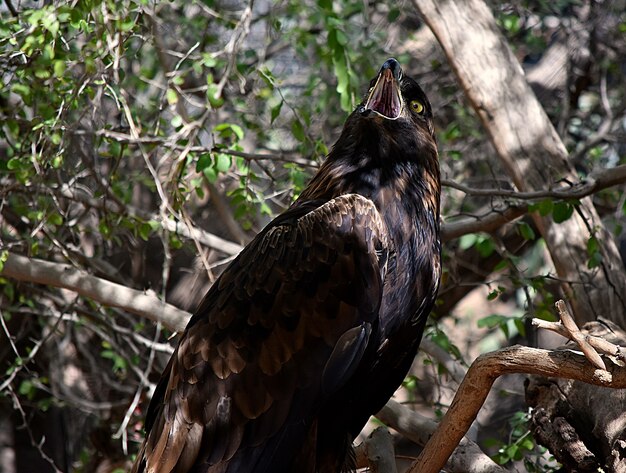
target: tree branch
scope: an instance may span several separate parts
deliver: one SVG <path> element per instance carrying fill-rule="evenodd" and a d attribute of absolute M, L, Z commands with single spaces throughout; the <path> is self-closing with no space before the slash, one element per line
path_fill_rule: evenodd
<path fill-rule="evenodd" d="M 448 180 L 442 180 L 442 185 L 459 190 L 469 195 L 494 197 L 495 196 L 506 197 L 523 200 L 534 200 L 548 198 L 553 198 L 566 200 L 571 199 L 578 199 L 586 197 L 606 188 L 625 183 L 626 181 L 626 165 L 621 165 L 613 168 L 605 169 L 599 172 L 592 174 L 578 182 L 567 186 L 555 189 L 524 192 L 520 192 L 515 190 L 501 189 L 482 189 L 472 188 L 456 182 Z"/>
<path fill-rule="evenodd" d="M 418 414 L 402 404 L 389 400 L 385 406 L 375 415 L 378 419 L 404 436 L 417 444 L 423 446 L 427 444 L 430 438 L 436 431 L 438 426 L 437 422 Z M 462 436 L 457 448 L 450 457 L 447 464 L 447 470 L 451 473 L 503 473 L 508 470 L 498 465 L 485 454 L 476 443 Z M 457 446 L 455 442 L 453 449 Z"/>
<path fill-rule="evenodd" d="M 491 233 L 508 223 L 526 214 L 528 210 L 528 205 L 510 205 L 505 207 L 493 209 L 484 215 L 475 217 L 465 217 L 453 222 L 443 224 L 441 230 L 441 235 L 442 241 L 450 241 L 469 233 L 484 232 Z"/>
<path fill-rule="evenodd" d="M 606 370 L 605 364 L 598 352 L 614 357 L 613 361 L 623 364 L 626 359 L 626 350 L 623 348 L 610 342 L 603 338 L 585 333 L 578 328 L 568 310 L 564 301 L 558 300 L 556 305 L 560 318 L 560 322 L 551 322 L 536 318 L 532 319 L 532 324 L 537 327 L 552 331 L 577 343 L 586 357 L 599 369 Z"/>
<path fill-rule="evenodd" d="M 386 427 L 381 426 L 375 429 L 366 440 L 355 449 L 357 468 L 367 468 L 372 473 L 397 473 L 394 449 L 393 438 Z"/>
<path fill-rule="evenodd" d="M 495 380 L 505 374 L 520 373 L 572 379 L 595 385 L 619 389 L 626 388 L 626 369 L 612 364 L 607 371 L 597 369 L 584 356 L 568 350 L 543 350 L 516 345 L 483 355 L 476 359 L 471 366 L 450 407 L 439 426 L 418 458 L 407 473 L 437 473 L 443 468 L 452 452 L 468 430 L 485 400 Z"/>
<path fill-rule="evenodd" d="M 128 288 L 122 285 L 98 278 L 67 264 L 51 262 L 17 255 L 10 252 L 0 274 L 16 280 L 36 283 L 68 289 L 108 306 L 119 308 L 156 322 L 160 321 L 172 331 L 183 331 L 190 317 L 190 314 L 158 299 L 155 295 Z"/>

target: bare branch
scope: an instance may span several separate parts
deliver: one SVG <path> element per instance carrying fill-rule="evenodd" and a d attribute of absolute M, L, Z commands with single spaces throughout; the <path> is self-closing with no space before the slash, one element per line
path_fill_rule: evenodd
<path fill-rule="evenodd" d="M 484 215 L 475 217 L 465 217 L 457 221 L 443 224 L 441 230 L 441 235 L 442 241 L 450 241 L 469 233 L 484 232 L 490 233 L 498 229 L 507 223 L 513 221 L 527 213 L 529 207 L 525 205 L 512 205 L 498 209 L 493 209 Z"/>
<path fill-rule="evenodd" d="M 357 466 L 360 468 L 366 468 L 373 473 L 397 473 L 394 450 L 393 438 L 386 427 L 381 426 L 374 430 L 366 440 L 355 449 L 357 460 Z"/>
<path fill-rule="evenodd" d="M 377 418 L 404 436 L 417 444 L 422 446 L 426 445 L 429 439 L 437 429 L 438 423 L 415 412 L 403 405 L 390 399 L 382 410 L 375 414 Z M 459 448 L 457 448 L 449 459 L 446 468 L 451 473 L 503 473 L 508 470 L 498 465 L 485 454 L 477 444 L 464 436 L 459 443 Z"/>
<path fill-rule="evenodd" d="M 552 331 L 577 343 L 590 362 L 599 369 L 606 370 L 606 365 L 598 353 L 599 352 L 616 358 L 612 361 L 623 362 L 626 358 L 626 352 L 623 348 L 608 341 L 603 338 L 581 332 L 570 314 L 564 301 L 560 300 L 555 303 L 561 320 L 560 322 L 550 322 L 540 319 L 533 319 L 532 324 L 537 327 Z"/>
<path fill-rule="evenodd" d="M 426 447 L 411 467 L 408 473 L 436 473 L 441 470 L 457 444 L 465 435 L 483 404 L 495 380 L 504 374 L 521 373 L 572 379 L 595 385 L 620 389 L 626 388 L 626 368 L 610 365 L 607 371 L 596 369 L 584 356 L 568 350 L 543 350 L 516 345 L 483 355 L 476 359 L 469 370 L 440 426 L 431 438 Z"/>
<path fill-rule="evenodd" d="M 125 287 L 119 284 L 95 277 L 70 265 L 29 258 L 10 253 L 0 274 L 15 280 L 33 282 L 71 290 L 79 294 L 111 307 L 121 308 L 127 311 L 156 322 L 161 322 L 172 331 L 183 331 L 189 319 L 190 314 L 174 306 L 161 301 L 154 295 Z"/>
<path fill-rule="evenodd" d="M 600 190 L 624 183 L 626 180 L 626 165 L 620 165 L 591 175 L 575 184 L 570 184 L 566 187 L 548 190 L 521 192 L 513 190 L 501 189 L 481 189 L 471 188 L 462 184 L 447 180 L 441 180 L 443 185 L 459 190 L 469 195 L 494 197 L 495 196 L 506 197 L 523 200 L 532 200 L 548 198 L 566 199 L 579 199 L 594 194 Z"/>

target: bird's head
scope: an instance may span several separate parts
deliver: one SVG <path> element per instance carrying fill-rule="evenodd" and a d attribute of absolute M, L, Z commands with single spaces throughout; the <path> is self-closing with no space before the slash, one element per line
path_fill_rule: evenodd
<path fill-rule="evenodd" d="M 396 59 L 391 58 L 384 62 L 377 75 L 371 81 L 367 94 L 348 119 L 343 130 L 342 136 L 336 145 L 337 151 L 350 149 L 350 143 L 356 146 L 360 143 L 372 154 L 384 159 L 392 155 L 397 157 L 422 155 L 425 150 L 436 157 L 436 141 L 434 132 L 432 108 L 428 99 L 416 81 L 404 74 L 400 65 Z"/>
<path fill-rule="evenodd" d="M 391 57 L 381 67 L 376 77 L 371 80 L 369 90 L 365 99 L 357 108 L 356 112 L 363 117 L 380 121 L 384 123 L 397 121 L 400 123 L 408 121 L 421 128 L 426 127 L 432 132 L 432 110 L 429 100 L 417 82 L 404 74 L 398 61 Z"/>

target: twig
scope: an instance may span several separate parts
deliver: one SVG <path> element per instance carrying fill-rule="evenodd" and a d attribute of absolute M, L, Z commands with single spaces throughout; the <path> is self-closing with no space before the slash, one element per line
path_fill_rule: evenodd
<path fill-rule="evenodd" d="M 17 18 L 18 17 L 18 13 L 17 11 L 10 0 L 5 0 L 5 3 L 7 7 L 12 15 L 13 16 Z"/>
<path fill-rule="evenodd" d="M 236 57 L 240 48 L 250 31 L 250 26 L 252 15 L 253 0 L 250 0 L 248 4 L 242 13 L 241 17 L 233 31 L 232 35 L 224 50 L 228 56 L 228 62 L 221 79 L 217 85 L 217 96 L 221 97 L 223 89 L 228 81 L 231 71 L 236 70 Z"/>
<path fill-rule="evenodd" d="M 50 323 L 51 327 L 50 331 L 42 339 L 35 342 L 34 346 L 30 348 L 27 356 L 22 358 L 16 351 L 17 357 L 21 362 L 8 376 L 0 386 L 0 393 L 7 389 L 11 389 L 11 384 L 22 369 L 27 368 L 28 364 L 33 360 L 43 345 L 50 338 L 57 328 L 62 319 L 60 317 L 55 321 Z M 0 312 L 0 319 L 4 318 L 3 314 Z M 11 336 L 10 335 L 7 329 L 7 336 Z M 8 263 L 8 259 L 5 265 Z"/>
<path fill-rule="evenodd" d="M 609 169 L 605 169 L 582 180 L 576 184 L 558 189 L 522 192 L 514 190 L 500 189 L 482 189 L 472 188 L 450 180 L 442 179 L 442 185 L 456 189 L 470 195 L 491 197 L 495 196 L 506 197 L 523 200 L 535 200 L 547 198 L 568 199 L 579 199 L 590 195 L 602 189 L 626 182 L 626 165 L 621 165 Z"/>
<path fill-rule="evenodd" d="M 14 407 L 20 414 L 23 423 L 23 427 L 27 432 L 32 445 L 32 446 L 36 448 L 43 459 L 48 463 L 55 473 L 62 473 L 56 465 L 53 459 L 45 453 L 42 447 L 45 442 L 45 437 L 44 435 L 38 443 L 35 439 L 29 424 L 26 414 L 21 405 L 19 398 L 15 393 L 11 386 L 8 386 L 8 390 L 13 402 Z"/>
<path fill-rule="evenodd" d="M 598 352 L 615 357 L 622 362 L 626 359 L 626 352 L 623 348 L 608 341 L 602 338 L 581 332 L 570 314 L 564 301 L 560 300 L 555 303 L 560 318 L 560 322 L 550 322 L 540 319 L 532 318 L 532 324 L 536 327 L 552 331 L 575 342 L 590 362 L 599 369 L 606 370 L 606 366 Z"/>

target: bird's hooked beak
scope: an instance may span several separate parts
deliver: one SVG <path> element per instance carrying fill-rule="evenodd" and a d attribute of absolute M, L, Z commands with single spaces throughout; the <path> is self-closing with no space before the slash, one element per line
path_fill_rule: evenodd
<path fill-rule="evenodd" d="M 393 58 L 389 58 L 382 66 L 377 77 L 375 85 L 371 88 L 363 109 L 362 114 L 367 115 L 372 111 L 386 119 L 395 120 L 401 115 L 403 103 L 400 88 L 400 82 L 402 75 L 402 70 L 400 64 Z"/>

